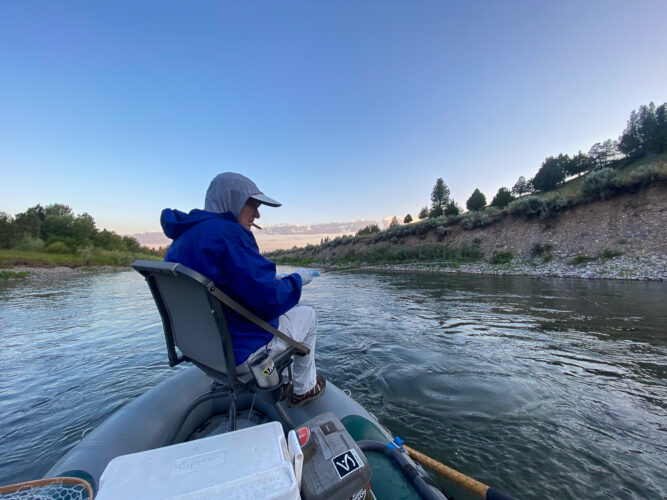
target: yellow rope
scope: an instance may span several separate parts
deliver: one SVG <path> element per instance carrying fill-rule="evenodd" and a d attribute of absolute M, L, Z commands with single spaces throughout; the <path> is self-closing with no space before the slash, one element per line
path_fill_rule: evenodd
<path fill-rule="evenodd" d="M 468 490 L 484 498 L 489 487 L 482 483 L 451 468 L 405 445 L 403 446 L 408 452 L 411 458 L 423 465 L 439 473 L 444 477 L 462 486 Z"/>

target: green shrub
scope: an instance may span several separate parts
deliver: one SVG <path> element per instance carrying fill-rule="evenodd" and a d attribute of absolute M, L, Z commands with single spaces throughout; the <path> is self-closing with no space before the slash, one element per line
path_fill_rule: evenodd
<path fill-rule="evenodd" d="M 352 263 L 357 261 L 357 253 L 354 249 L 350 249 L 343 253 L 339 259 L 339 263 Z"/>
<path fill-rule="evenodd" d="M 43 267 L 63 266 L 72 267 L 77 267 L 85 265 L 91 265 L 126 266 L 135 260 L 139 259 L 150 260 L 163 260 L 158 257 L 148 253 L 138 252 L 138 253 L 114 251 L 109 251 L 96 248 L 90 253 L 89 259 L 84 255 L 67 252 L 52 253 L 46 252 L 35 252 L 21 251 L 13 249 L 9 250 L 0 250 L 0 267 L 10 267 L 21 264 L 25 264 Z"/>
<path fill-rule="evenodd" d="M 460 247 L 453 247 L 449 245 L 435 244 L 422 244 L 415 247 L 404 245 L 393 245 L 387 242 L 382 242 L 374 245 L 355 250 L 351 249 L 339 255 L 326 259 L 322 259 L 318 261 L 338 265 L 377 264 L 417 261 L 473 262 L 483 257 L 480 249 L 472 245 L 464 245 Z M 289 254 L 275 252 L 266 255 L 279 264 L 308 265 L 313 261 L 293 252 Z"/>
<path fill-rule="evenodd" d="M 619 250 L 615 249 L 604 249 L 600 256 L 601 258 L 606 259 L 610 259 L 618 256 L 623 255 L 623 252 Z"/>
<path fill-rule="evenodd" d="M 531 195 L 516 200 L 510 203 L 507 209 L 509 214 L 515 216 L 523 216 L 528 219 L 537 216 L 543 219 L 556 215 L 558 212 L 571 205 L 571 200 L 558 195 L 547 199 L 535 195 Z"/>
<path fill-rule="evenodd" d="M 555 196 L 545 201 L 546 209 L 544 214 L 541 214 L 541 217 L 557 214 L 555 213 L 566 208 L 570 205 L 570 201 L 562 196 Z"/>
<path fill-rule="evenodd" d="M 547 244 L 536 243 L 531 250 L 531 255 L 535 257 L 542 257 L 542 262 L 546 263 L 552 261 L 554 257 L 552 253 L 553 245 L 547 243 Z"/>
<path fill-rule="evenodd" d="M 532 248 L 531 253 L 533 256 L 537 256 L 537 257 L 541 256 L 545 254 L 549 254 L 551 253 L 553 249 L 553 245 L 549 244 L 544 245 L 540 243 L 536 243 Z"/>
<path fill-rule="evenodd" d="M 510 262 L 514 258 L 512 251 L 506 251 L 502 252 L 495 252 L 491 259 L 491 264 L 505 264 Z"/>
<path fill-rule="evenodd" d="M 582 254 L 581 254 L 569 261 L 570 266 L 571 265 L 579 265 L 587 263 L 596 259 L 593 257 Z"/>
<path fill-rule="evenodd" d="M 14 247 L 17 250 L 27 251 L 31 251 L 35 252 L 40 251 L 44 249 L 44 242 L 42 239 L 34 237 L 26 233 L 22 237 L 17 243 Z"/>
<path fill-rule="evenodd" d="M 529 218 L 542 215 L 548 210 L 542 198 L 532 195 L 515 200 L 508 205 L 508 214 L 515 216 L 522 216 Z"/>
<path fill-rule="evenodd" d="M 464 216 L 460 214 L 455 214 L 457 215 L 449 215 L 447 218 L 447 224 L 451 226 L 451 225 L 455 225 L 460 223 Z"/>
<path fill-rule="evenodd" d="M 436 229 L 436 233 L 438 237 L 439 242 L 451 233 L 451 229 L 449 227 L 445 226 L 438 226 Z"/>
<path fill-rule="evenodd" d="M 60 241 L 55 241 L 48 245 L 45 249 L 48 253 L 59 254 L 67 253 L 71 253 L 70 249 L 64 242 Z"/>
<path fill-rule="evenodd" d="M 480 213 L 472 212 L 468 212 L 461 218 L 461 224 L 463 228 L 467 230 L 471 230 L 477 228 L 484 228 L 490 224 L 490 218 L 486 215 Z"/>
<path fill-rule="evenodd" d="M 628 175 L 627 180 L 622 183 L 633 187 L 637 186 L 650 184 L 659 178 L 660 174 L 660 170 L 657 165 L 649 164 L 638 167 Z"/>
<path fill-rule="evenodd" d="M 616 171 L 611 168 L 605 168 L 589 173 L 583 180 L 581 186 L 581 190 L 584 195 L 592 197 L 596 199 L 601 198 L 605 198 L 618 189 L 617 181 L 618 177 Z"/>
<path fill-rule="evenodd" d="M 359 230 L 356 234 L 358 236 L 363 236 L 372 235 L 380 232 L 380 227 L 376 224 L 371 224 Z"/>

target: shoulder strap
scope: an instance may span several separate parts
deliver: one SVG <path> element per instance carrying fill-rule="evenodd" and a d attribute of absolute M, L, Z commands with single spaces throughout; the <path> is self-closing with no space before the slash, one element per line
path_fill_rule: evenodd
<path fill-rule="evenodd" d="M 265 321 L 260 318 L 225 294 L 218 290 L 215 284 L 212 283 L 207 286 L 209 292 L 221 302 L 228 307 L 241 315 L 264 330 L 281 339 L 304 354 L 310 354 L 310 349 L 306 346 L 298 342 L 281 332 Z"/>

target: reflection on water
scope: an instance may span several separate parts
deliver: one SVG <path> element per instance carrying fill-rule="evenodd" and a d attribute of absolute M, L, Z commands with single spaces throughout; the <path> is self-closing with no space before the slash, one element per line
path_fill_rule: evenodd
<path fill-rule="evenodd" d="M 659 283 L 421 274 L 418 273 L 324 273 L 304 289 L 302 303 L 314 306 L 319 316 L 317 368 L 336 384 L 347 389 L 388 427 L 414 447 L 447 464 L 521 498 L 666 497 L 664 474 L 667 452 L 666 316 L 667 288 Z M 159 317 L 141 277 L 129 271 L 0 283 L 0 362 L 5 376 L 0 379 L 0 424 L 5 431 L 0 447 L 0 480 L 5 483 L 39 477 L 90 427 L 96 425 L 123 404 L 173 372 L 167 367 Z"/>

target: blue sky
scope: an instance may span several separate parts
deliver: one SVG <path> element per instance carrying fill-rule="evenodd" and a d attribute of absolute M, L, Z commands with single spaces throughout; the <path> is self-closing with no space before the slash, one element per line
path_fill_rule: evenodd
<path fill-rule="evenodd" d="M 76 213 L 89 212 L 101 226 L 123 234 L 158 230 L 161 208 L 201 209 L 207 184 L 220 171 L 238 171 L 252 178 L 265 193 L 283 202 L 282 209 L 263 209 L 260 224 L 318 223 L 414 214 L 427 203 L 437 177 L 442 177 L 461 206 L 477 187 L 490 199 L 501 185 L 510 187 L 521 174 L 531 178 L 547 155 L 587 151 L 594 142 L 620 136 L 631 110 L 649 102 L 667 101 L 667 1 L 500 2 L 384 1 L 296 2 L 40 2 L 7 0 L 0 3 L 0 210 L 14 214 L 36 204 L 67 203 Z"/>

